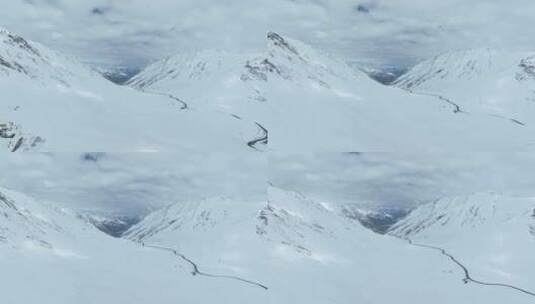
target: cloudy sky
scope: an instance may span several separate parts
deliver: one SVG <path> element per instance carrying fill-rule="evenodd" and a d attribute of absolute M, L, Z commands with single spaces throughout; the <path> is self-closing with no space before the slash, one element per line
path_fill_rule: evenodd
<path fill-rule="evenodd" d="M 272 155 L 269 162 L 270 181 L 279 187 L 296 190 L 316 199 L 335 202 L 360 204 L 368 208 L 385 207 L 410 207 L 446 196 L 468 195 L 479 192 L 493 192 L 515 196 L 535 196 L 535 155 L 519 153 L 463 153 L 442 155 L 436 154 L 430 155 L 387 153 L 363 154 L 323 154 L 301 155 Z"/>
<path fill-rule="evenodd" d="M 0 154 L 0 185 L 43 199 L 57 202 L 63 205 L 77 209 L 124 213 L 142 213 L 173 203 L 219 196 L 224 196 L 235 199 L 261 201 L 267 199 L 266 192 L 269 183 L 285 189 L 299 191 L 314 199 L 342 203 L 354 203 L 372 209 L 386 207 L 410 208 L 437 198 L 491 191 L 511 195 L 535 196 L 535 156 L 528 154 L 500 153 L 460 153 L 456 155 L 408 155 L 388 153 L 354 154 L 320 154 L 296 155 L 272 154 L 268 157 L 264 154 L 225 155 L 216 153 L 181 154 L 177 153 L 134 153 L 130 154 L 89 154 L 85 155 L 63 154 Z"/>
<path fill-rule="evenodd" d="M 235 155 L 197 152 L 199 153 L 136 153 L 114 154 L 76 154 L 68 153 L 48 154 L 0 154 L 0 185 L 38 198 L 55 202 L 66 207 L 94 211 L 125 213 L 142 213 L 174 203 L 223 196 L 240 200 L 265 200 L 266 195 L 267 161 L 261 154 L 246 153 L 242 155 Z"/>
<path fill-rule="evenodd" d="M 528 50 L 535 49 L 535 23 L 532 14 L 535 10 L 535 1 L 529 0 L 498 1 L 494 0 L 258 0 L 251 1 L 236 0 L 11 0 L 3 2 L 0 12 L 0 25 L 30 38 L 79 57 L 89 63 L 101 65 L 138 65 L 182 51 L 209 48 L 251 50 L 263 48 L 265 32 L 276 31 L 306 42 L 351 61 L 385 65 L 404 66 L 444 51 L 476 47 L 489 47 Z"/>

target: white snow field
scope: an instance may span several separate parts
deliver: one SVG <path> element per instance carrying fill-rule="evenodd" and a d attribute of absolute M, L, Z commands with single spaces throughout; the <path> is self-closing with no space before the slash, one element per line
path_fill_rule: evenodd
<path fill-rule="evenodd" d="M 178 202 L 151 214 L 118 239 L 106 235 L 95 228 L 83 217 L 70 210 L 57 208 L 51 203 L 39 201 L 8 189 L 0 188 L 0 256 L 2 300 L 8 303 L 144 303 L 148 302 L 167 303 L 381 303 L 397 301 L 403 303 L 533 303 L 533 296 L 508 288 L 463 282 L 463 270 L 438 251 L 413 245 L 421 239 L 415 234 L 413 244 L 389 235 L 378 235 L 363 227 L 359 222 L 344 216 L 337 203 L 318 203 L 297 193 L 270 187 L 266 201 L 236 201 L 221 196 L 200 201 Z M 535 236 L 528 234 L 531 214 L 515 211 L 500 213 L 487 223 L 478 217 L 462 228 L 452 225 L 464 237 L 456 243 L 472 249 L 451 246 L 457 242 L 439 235 L 433 244 L 449 246 L 465 260 L 474 278 L 493 280 L 530 287 L 531 264 L 529 251 Z M 486 215 L 496 205 L 489 205 L 477 214 Z M 482 229 L 492 228 L 500 234 L 477 230 L 479 222 Z M 494 251 L 498 256 L 486 255 L 485 248 Z M 532 203 L 531 199 L 521 201 L 526 208 Z M 505 251 L 499 244 L 511 246 L 512 251 Z M 454 214 L 459 224 L 467 220 Z M 496 239 L 502 243 L 491 246 Z M 513 222 L 519 216 L 525 220 Z"/>
<path fill-rule="evenodd" d="M 189 101 L 192 107 L 213 109 L 237 116 L 245 120 L 258 122 L 269 131 L 269 149 L 277 151 L 413 151 L 415 147 L 422 151 L 491 150 L 530 150 L 534 141 L 532 128 L 510 120 L 477 113 L 456 113 L 453 106 L 433 96 L 418 96 L 393 87 L 388 87 L 375 82 L 363 73 L 354 70 L 341 61 L 313 49 L 303 43 L 272 33 L 268 33 L 266 50 L 258 54 L 236 54 L 214 51 L 206 51 L 190 54 L 183 54 L 168 58 L 152 65 L 130 80 L 129 85 L 140 90 L 176 95 Z"/>
<path fill-rule="evenodd" d="M 268 288 L 263 295 L 253 301 L 261 303 L 382 303 L 395 301 L 403 303 L 501 303 L 508 300 L 517 303 L 532 303 L 534 298 L 504 289 L 463 284 L 462 270 L 438 253 L 411 245 L 395 238 L 375 234 L 361 226 L 358 222 L 343 216 L 336 204 L 319 203 L 293 192 L 270 187 L 267 202 L 237 202 L 219 198 L 199 202 L 179 203 L 152 214 L 128 231 L 125 237 L 148 246 L 171 248 L 197 264 L 200 271 L 209 274 L 225 274 L 263 284 Z M 236 281 L 236 288 L 258 288 L 253 284 Z"/>
<path fill-rule="evenodd" d="M 535 55 L 485 49 L 454 52 L 421 63 L 390 86 L 382 85 L 336 58 L 296 40 L 269 31 L 265 49 L 255 53 L 232 53 L 208 49 L 192 53 L 182 53 L 154 63 L 121 87 L 76 60 L 0 28 L 0 154 L 16 155 L 11 164 L 3 157 L 1 182 L 0 193 L 0 303 L 48 304 L 143 303 L 173 304 L 242 303 L 275 304 L 352 303 L 520 304 L 535 303 L 535 198 L 492 193 L 452 196 L 467 188 L 496 187 L 510 188 L 527 173 L 517 174 L 503 164 L 488 162 L 493 170 L 467 172 L 485 165 L 477 156 L 465 157 L 457 166 L 436 165 L 455 152 L 468 154 L 483 151 L 512 157 L 512 152 L 535 150 Z M 384 234 L 372 233 L 377 221 L 389 216 L 355 204 L 315 199 L 313 191 L 290 191 L 293 179 L 326 191 L 356 193 L 394 203 L 414 197 L 402 191 L 437 191 L 432 197 L 450 195 L 418 207 Z M 304 163 L 288 161 L 285 173 L 297 175 L 275 188 L 269 180 L 270 155 L 295 155 L 358 151 L 386 152 L 381 160 L 363 159 L 359 179 L 343 161 L 319 174 Z M 135 225 L 86 211 L 105 211 L 152 212 Z M 386 159 L 393 153 L 433 159 L 429 165 L 400 161 L 393 170 Z M 474 175 L 498 174 L 502 168 L 508 172 L 491 182 L 476 183 Z M 125 232 L 111 229 L 119 238 L 105 234 L 106 224 L 130 228 Z M 352 192 L 344 176 L 359 184 L 361 192 Z M 65 198 L 60 202 L 44 200 L 46 196 Z M 460 180 L 448 186 L 450 175 Z M 477 165 L 466 166 L 471 157 Z M 456 168 L 467 169 L 453 175 Z M 416 198 L 408 204 L 421 204 Z M 364 198 L 354 195 L 355 203 Z"/>
<path fill-rule="evenodd" d="M 461 111 L 473 115 L 483 115 L 511 121 L 521 126 L 532 126 L 535 122 L 535 53 L 506 51 L 483 48 L 446 53 L 425 61 L 417 65 L 396 81 L 394 85 L 419 95 L 433 95 L 444 101 L 449 101 L 458 105 Z"/>
<path fill-rule="evenodd" d="M 267 50 L 258 54 L 235 54 L 208 50 L 192 54 L 181 54 L 156 63 L 148 67 L 127 84 L 138 90 L 113 84 L 74 60 L 7 31 L 0 30 L 0 88 L 2 92 L 0 126 L 0 141 L 4 148 L 13 151 L 102 151 L 121 152 L 219 150 L 227 151 L 246 150 L 267 150 L 269 132 L 269 150 L 293 152 L 310 151 L 412 151 L 415 147 L 424 152 L 468 150 L 531 150 L 535 141 L 535 133 L 525 117 L 507 113 L 486 113 L 462 111 L 450 102 L 434 96 L 416 96 L 398 88 L 381 85 L 337 59 L 319 52 L 300 42 L 272 33 L 267 34 Z M 526 107 L 515 105 L 519 112 Z"/>
<path fill-rule="evenodd" d="M 390 234 L 411 240 L 415 243 L 440 247 L 456 258 L 468 269 L 473 279 L 485 282 L 506 284 L 529 290 L 534 291 L 535 262 L 532 256 L 535 249 L 535 197 L 510 197 L 494 193 L 481 193 L 465 196 L 444 198 L 417 208 L 407 217 L 393 227 Z"/>
<path fill-rule="evenodd" d="M 57 53 L 37 43 L 31 42 L 6 30 L 0 30 L 0 135 L 0 145 L 11 151 L 59 151 L 63 152 L 88 151 L 126 152 L 207 150 L 211 149 L 233 151 L 250 149 L 246 143 L 256 137 L 257 127 L 220 113 L 184 108 L 182 101 L 166 96 L 144 94 L 129 88 L 116 85 L 72 59 Z"/>

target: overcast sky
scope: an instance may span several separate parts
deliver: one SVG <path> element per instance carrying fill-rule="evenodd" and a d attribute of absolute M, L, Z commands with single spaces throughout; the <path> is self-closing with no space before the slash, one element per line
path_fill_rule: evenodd
<path fill-rule="evenodd" d="M 14 189 L 41 199 L 55 201 L 72 208 L 127 213 L 143 212 L 177 202 L 223 196 L 235 199 L 261 201 L 267 199 L 266 194 L 268 182 L 285 189 L 299 191 L 314 199 L 338 203 L 354 203 L 372 209 L 386 207 L 409 208 L 445 196 L 453 196 L 492 191 L 508 195 L 535 196 L 535 155 L 508 153 L 460 153 L 456 155 L 408 155 L 389 153 L 351 154 L 320 154 L 296 155 L 270 154 L 269 160 L 265 154 L 245 153 L 241 155 L 224 155 L 216 153 L 181 154 L 177 153 L 134 153 L 130 154 L 93 154 L 85 155 L 63 154 L 0 154 L 0 185 Z"/>
<path fill-rule="evenodd" d="M 247 153 L 236 155 L 198 152 L 194 153 L 135 153 L 113 154 L 76 154 L 68 153 L 48 154 L 0 154 L 0 186 L 10 188 L 41 199 L 52 201 L 71 208 L 106 212 L 131 213 L 146 212 L 152 209 L 183 201 L 194 201 L 217 196 L 223 196 L 240 200 L 266 200 L 267 160 L 261 154 Z"/>
<path fill-rule="evenodd" d="M 209 48 L 251 50 L 262 49 L 266 31 L 276 31 L 304 41 L 350 61 L 403 66 L 444 51 L 476 47 L 535 50 L 535 20 L 533 16 L 535 1 L 527 0 L 320 0 L 126 0 L 5 0 L 0 11 L 0 25 L 25 36 L 79 57 L 86 62 L 103 65 L 138 65 L 182 51 Z"/>
<path fill-rule="evenodd" d="M 297 190 L 315 199 L 335 202 L 360 204 L 371 208 L 382 207 L 395 207 L 408 208 L 446 196 L 468 195 L 479 192 L 493 192 L 515 196 L 535 196 L 535 155 L 518 153 L 463 153 L 442 155 L 436 154 L 430 155 L 387 153 L 366 153 L 364 154 L 344 154 L 276 155 L 271 156 L 269 164 L 270 179 L 272 183 L 283 188 Z"/>

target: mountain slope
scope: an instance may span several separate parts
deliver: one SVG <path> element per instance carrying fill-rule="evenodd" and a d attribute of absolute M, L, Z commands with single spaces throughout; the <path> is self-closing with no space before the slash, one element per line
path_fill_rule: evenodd
<path fill-rule="evenodd" d="M 183 106 L 184 102 L 177 98 L 142 93 L 128 88 L 118 86 L 106 80 L 99 74 L 78 63 L 74 60 L 52 51 L 41 45 L 30 41 L 2 29 L 0 33 L 0 88 L 2 95 L 0 106 L 0 145 L 11 151 L 33 150 L 50 151 L 164 151 L 208 149 L 215 148 L 233 151 L 251 149 L 246 145 L 257 133 L 256 125 L 248 124 L 223 114 L 214 112 L 186 111 Z"/>
<path fill-rule="evenodd" d="M 531 254 L 535 248 L 535 239 L 533 235 L 533 226 L 535 222 L 535 198 L 518 198 L 489 193 L 459 197 L 445 198 L 418 208 L 392 228 L 390 234 L 416 242 L 443 248 L 460 260 L 469 268 L 478 279 L 489 282 L 501 282 L 533 289 L 534 263 Z"/>
<path fill-rule="evenodd" d="M 238 202 L 223 198 L 215 198 L 201 202 L 179 203 L 153 213 L 126 233 L 126 237 L 156 250 L 169 251 L 198 265 L 199 275 L 223 275 L 255 282 L 267 287 L 266 294 L 253 300 L 258 303 L 285 303 L 291 301 L 297 303 L 327 303 L 333 301 L 343 303 L 363 303 L 408 302 L 459 303 L 497 303 L 513 299 L 519 303 L 530 303 L 530 298 L 503 290 L 473 286 L 467 289 L 461 280 L 462 273 L 439 255 L 427 250 L 411 246 L 393 238 L 372 233 L 357 222 L 340 213 L 335 205 L 321 204 L 295 193 L 271 187 L 268 202 Z"/>
<path fill-rule="evenodd" d="M 398 89 L 381 85 L 337 59 L 317 51 L 301 42 L 281 36 L 275 33 L 269 33 L 266 38 L 266 50 L 257 54 L 236 54 L 212 51 L 203 51 L 195 54 L 179 55 L 155 63 L 130 80 L 129 85 L 140 90 L 174 95 L 189 100 L 191 107 L 211 109 L 222 112 L 242 120 L 258 123 L 269 132 L 269 149 L 277 151 L 411 151 L 415 145 L 427 151 L 477 150 L 528 149 L 535 140 L 531 129 L 509 120 L 484 114 L 456 115 L 452 104 L 433 96 L 415 96 Z"/>
<path fill-rule="evenodd" d="M 417 94 L 440 96 L 458 105 L 464 112 L 484 114 L 495 117 L 515 121 L 522 125 L 534 125 L 535 101 L 535 74 L 534 53 L 511 52 L 489 49 L 474 49 L 448 53 L 432 58 L 417 65 L 395 82 L 396 86 Z"/>
<path fill-rule="evenodd" d="M 155 302 L 167 304 L 176 303 L 212 303 L 222 298 L 239 303 L 245 303 L 265 295 L 265 290 L 258 288 L 251 288 L 232 281 L 203 278 L 191 275 L 191 265 L 167 253 L 147 248 L 126 240 L 112 238 L 99 231 L 86 220 L 67 210 L 54 208 L 53 204 L 45 203 L 7 189 L 0 188 L 0 265 L 2 272 L 0 283 L 2 287 L 2 302 L 11 303 L 43 304 L 76 303 L 90 304 L 95 303 L 142 303 Z"/>
<path fill-rule="evenodd" d="M 363 302 L 375 304 L 396 301 L 406 302 L 461 303 L 532 303 L 532 298 L 506 289 L 462 284 L 462 271 L 435 252 L 414 246 L 392 237 L 375 234 L 338 212 L 335 204 L 319 203 L 292 192 L 270 188 L 268 202 L 238 202 L 223 198 L 214 198 L 199 202 L 181 203 L 157 211 L 129 230 L 126 236 L 135 242 L 110 237 L 99 231 L 84 218 L 64 209 L 57 209 L 51 204 L 38 201 L 3 187 L 0 191 L 0 256 L 2 299 L 7 302 L 42 303 L 88 303 L 103 302 L 134 303 L 150 301 L 161 303 L 213 303 L 222 300 L 240 303 L 323 303 L 331 301 L 346 303 Z"/>

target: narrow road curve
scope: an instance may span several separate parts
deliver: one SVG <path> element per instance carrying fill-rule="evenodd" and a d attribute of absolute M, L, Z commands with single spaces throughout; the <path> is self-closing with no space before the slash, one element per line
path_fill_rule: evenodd
<path fill-rule="evenodd" d="M 521 126 L 525 126 L 527 125 L 523 122 L 516 119 L 504 117 L 504 116 L 493 114 L 489 114 L 490 116 L 502 119 L 508 120 L 512 122 Z"/>
<path fill-rule="evenodd" d="M 456 103 L 452 101 L 449 99 L 437 94 L 426 93 L 420 92 L 415 92 L 411 90 L 407 91 L 415 95 L 428 96 L 436 98 L 447 103 L 453 107 L 454 108 L 453 112 L 454 114 L 463 113 L 468 113 L 464 111 L 463 111 L 461 107 Z"/>
<path fill-rule="evenodd" d="M 453 107 L 454 108 L 453 112 L 454 114 L 463 113 L 468 114 L 468 112 L 464 111 L 458 104 L 447 98 L 443 96 L 436 94 L 420 92 L 415 92 L 411 90 L 408 90 L 409 93 L 416 95 L 427 96 L 437 98 L 447 103 Z M 507 120 L 515 124 L 522 126 L 526 126 L 527 125 L 523 122 L 516 119 L 493 114 L 488 114 L 489 116 Z"/>
<path fill-rule="evenodd" d="M 198 275 L 207 277 L 229 279 L 238 281 L 261 288 L 268 291 L 268 287 L 260 283 L 252 281 L 235 276 L 229 275 L 225 275 L 211 274 L 200 271 L 198 265 L 190 259 L 176 250 L 172 248 L 155 245 L 142 244 L 145 247 L 169 252 L 185 261 L 191 265 L 193 269 L 192 274 L 194 276 Z"/>
<path fill-rule="evenodd" d="M 247 145 L 251 148 L 260 151 L 256 146 L 259 143 L 264 144 L 268 144 L 268 130 L 262 126 L 262 125 L 257 122 L 255 122 L 261 135 L 262 136 L 248 142 Z"/>
<path fill-rule="evenodd" d="M 444 249 L 439 247 L 429 245 L 414 243 L 412 240 L 408 239 L 406 240 L 413 246 L 439 251 L 441 254 L 447 257 L 458 266 L 463 270 L 464 274 L 463 282 L 466 284 L 470 282 L 481 285 L 488 286 L 494 286 L 507 288 L 512 289 L 525 294 L 535 297 L 535 293 L 512 285 L 499 283 L 485 282 L 477 280 L 472 278 L 469 271 L 466 266 L 465 266 L 458 260 Z"/>
<path fill-rule="evenodd" d="M 149 94 L 163 96 L 167 97 L 173 100 L 178 102 L 181 106 L 180 110 L 186 110 L 190 107 L 189 106 L 186 102 L 179 98 L 171 94 L 165 93 L 154 92 L 152 91 L 140 90 L 143 92 Z"/>

